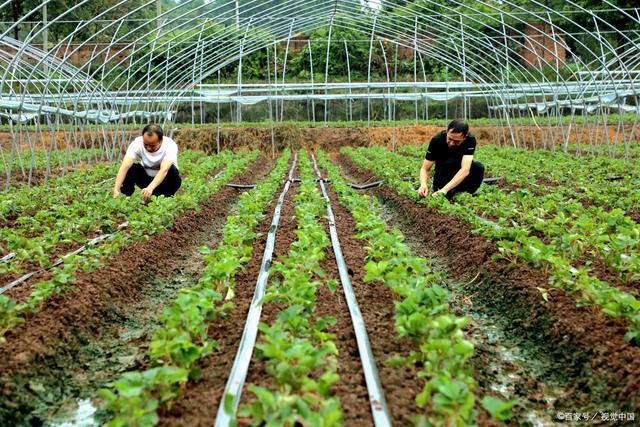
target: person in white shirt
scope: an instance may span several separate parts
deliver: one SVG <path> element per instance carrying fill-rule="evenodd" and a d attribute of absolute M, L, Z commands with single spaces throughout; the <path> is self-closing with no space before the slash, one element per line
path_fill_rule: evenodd
<path fill-rule="evenodd" d="M 152 195 L 162 195 L 168 197 L 173 196 L 179 189 L 182 181 L 179 174 L 177 157 L 178 151 L 177 145 L 170 137 L 164 137 L 162 128 L 154 124 L 149 124 L 142 130 L 142 136 L 137 137 L 129 146 L 116 177 L 112 196 L 116 198 L 121 194 L 132 196 L 136 186 L 142 189 L 141 195 L 143 203 L 147 203 Z M 135 163 L 139 158 L 141 163 Z"/>

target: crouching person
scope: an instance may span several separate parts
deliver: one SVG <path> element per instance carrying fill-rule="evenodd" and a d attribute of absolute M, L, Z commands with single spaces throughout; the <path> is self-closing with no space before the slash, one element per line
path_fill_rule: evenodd
<path fill-rule="evenodd" d="M 130 144 L 128 148 L 117 175 L 113 191 L 113 197 L 115 198 L 122 194 L 129 196 L 133 194 L 136 186 L 142 189 L 141 194 L 143 203 L 147 203 L 152 195 L 158 196 L 162 195 L 168 197 L 173 196 L 181 186 L 182 181 L 179 174 L 177 157 L 178 151 L 177 144 L 170 138 L 164 137 L 162 128 L 158 125 L 150 124 L 143 129 L 142 136 L 138 137 Z M 139 158 L 141 163 L 135 163 Z"/>
<path fill-rule="evenodd" d="M 482 183 L 484 176 L 484 166 L 479 162 L 473 160 L 476 148 L 476 138 L 470 133 L 468 124 L 459 120 L 453 120 L 448 126 L 447 130 L 439 133 L 431 139 L 420 173 L 420 187 L 417 193 L 422 197 L 426 197 L 429 193 L 428 183 L 429 177 L 429 171 L 435 162 L 435 171 L 433 179 L 433 196 L 442 195 L 451 200 L 455 194 L 462 192 L 475 193 Z"/>

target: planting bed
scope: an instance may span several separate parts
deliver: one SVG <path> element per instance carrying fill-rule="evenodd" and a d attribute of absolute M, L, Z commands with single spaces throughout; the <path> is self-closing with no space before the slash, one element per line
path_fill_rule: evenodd
<path fill-rule="evenodd" d="M 0 391 L 0 425 L 220 426 L 233 425 L 385 426 L 390 425 L 554 425 L 571 417 L 569 424 L 585 424 L 574 413 L 603 425 L 633 425 L 640 416 L 640 244 L 638 172 L 628 160 L 597 157 L 577 158 L 557 152 L 516 150 L 482 145 L 477 154 L 490 176 L 503 178 L 496 186 L 483 185 L 476 196 L 458 195 L 452 204 L 442 198 L 419 199 L 416 183 L 424 147 L 404 146 L 393 152 L 383 147 L 344 147 L 338 152 L 284 149 L 274 160 L 256 152 L 224 152 L 210 156 L 191 150 L 180 155 L 184 185 L 174 198 L 155 198 L 148 206 L 141 205 L 137 196 L 112 200 L 109 191 L 115 164 L 76 170 L 37 187 L 16 186 L 0 197 L 0 256 L 13 254 L 0 262 Z M 382 186 L 357 191 L 348 184 L 365 184 L 380 180 Z"/>

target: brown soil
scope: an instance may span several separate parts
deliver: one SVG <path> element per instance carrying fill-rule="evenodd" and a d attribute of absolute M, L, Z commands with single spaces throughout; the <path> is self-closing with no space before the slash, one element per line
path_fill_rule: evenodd
<path fill-rule="evenodd" d="M 445 129 L 444 127 L 419 125 L 411 126 L 388 126 L 363 128 L 372 145 L 382 145 L 390 147 L 397 147 L 401 145 L 421 145 L 429 142 L 432 136 Z M 534 126 L 520 125 L 513 125 L 514 136 L 519 147 L 536 148 L 543 148 L 545 143 L 549 144 L 554 137 L 556 144 L 563 144 L 562 132 L 556 130 L 551 137 L 546 129 L 539 129 Z M 476 137 L 479 144 L 491 144 L 512 146 L 512 141 L 507 127 L 498 126 L 477 126 L 473 125 L 471 130 Z M 588 127 L 581 125 L 574 125 L 568 141 L 573 144 L 585 139 L 583 134 L 586 130 L 591 133 L 596 141 L 601 141 L 605 135 L 605 131 L 603 127 L 598 128 Z M 623 142 L 623 137 L 615 124 L 607 128 L 606 132 L 609 136 L 610 141 Z M 630 135 L 633 125 L 625 125 L 625 135 Z M 640 131 L 636 128 L 634 140 L 640 138 Z"/>
<path fill-rule="evenodd" d="M 394 293 L 382 283 L 363 283 L 365 257 L 364 242 L 353 237 L 357 234 L 355 221 L 345 207 L 340 204 L 338 197 L 329 186 L 329 196 L 331 200 L 341 245 L 345 261 L 349 268 L 350 278 L 366 327 L 390 414 L 394 423 L 401 425 L 411 425 L 411 416 L 422 412 L 415 403 L 415 397 L 421 390 L 421 382 L 417 377 L 416 370 L 408 367 L 389 367 L 385 362 L 390 358 L 396 356 L 406 356 L 412 347 L 410 342 L 398 339 L 395 330 L 395 318 Z M 367 393 L 354 334 L 343 293 L 339 292 L 339 306 L 343 308 L 345 327 L 349 329 L 350 339 L 343 344 L 349 349 L 350 358 L 341 356 L 340 365 L 345 367 L 344 372 L 354 372 L 348 378 L 355 386 L 355 381 L 361 381 L 358 396 L 359 406 L 354 405 L 355 394 L 349 401 L 342 399 L 345 416 L 345 425 L 372 425 Z M 332 251 L 327 261 L 333 266 L 332 273 L 338 275 Z M 341 383 L 346 377 L 341 373 Z M 338 313 L 334 306 L 333 313 Z"/>
<path fill-rule="evenodd" d="M 202 377 L 200 381 L 189 383 L 186 392 L 173 402 L 171 407 L 160 412 L 161 417 L 160 426 L 210 426 L 215 419 L 218 407 L 221 401 L 228 376 L 233 364 L 244 328 L 249 307 L 252 301 L 266 243 L 267 235 L 272 219 L 277 197 L 282 192 L 282 186 L 277 192 L 272 203 L 267 209 L 267 213 L 258 228 L 263 234 L 254 242 L 252 259 L 246 264 L 242 272 L 236 276 L 234 307 L 228 317 L 211 325 L 208 331 L 209 337 L 217 341 L 219 349 L 199 362 L 198 366 L 202 371 Z M 286 231 L 286 220 L 293 214 L 283 210 L 277 234 L 274 255 L 287 253 L 288 245 L 283 248 L 281 242 L 283 232 Z M 290 199 L 296 187 L 292 185 L 285 200 Z M 265 310 L 262 314 L 262 321 L 265 321 Z"/>
<path fill-rule="evenodd" d="M 140 134 L 142 127 L 138 130 L 123 130 L 116 132 L 108 128 L 80 131 L 79 129 L 74 131 L 62 131 L 52 132 L 43 125 L 41 134 L 33 129 L 23 130 L 21 135 L 16 129 L 15 134 L 16 141 L 13 141 L 12 133 L 7 131 L 0 131 L 0 148 L 8 150 L 15 146 L 22 150 L 30 150 L 29 142 L 38 149 L 53 147 L 60 150 L 69 148 L 73 150 L 77 148 L 90 148 L 92 147 L 99 148 L 105 144 L 107 137 L 111 140 L 115 137 L 124 141 L 129 141 Z M 41 141 L 43 136 L 46 141 Z M 53 136 L 56 141 L 51 141 Z"/>
<path fill-rule="evenodd" d="M 335 280 L 337 285 L 334 293 L 326 286 L 320 286 L 316 291 L 317 300 L 315 315 L 320 316 L 332 316 L 338 321 L 329 331 L 336 335 L 333 341 L 338 349 L 338 374 L 341 380 L 334 385 L 333 390 L 340 401 L 344 416 L 343 420 L 345 425 L 352 426 L 369 426 L 373 424 L 368 392 L 351 317 L 340 280 L 335 255 L 330 242 L 325 257 L 320 266 L 327 274 L 329 278 Z M 344 259 L 349 269 L 352 284 L 362 276 L 364 258 L 359 257 L 362 247 L 351 237 L 356 234 L 352 217 L 338 202 L 337 195 L 329 194 L 330 198 Z M 329 236 L 329 223 L 325 223 L 325 233 Z M 367 305 L 367 301 L 358 301 L 358 306 Z M 382 288 L 382 284 L 372 285 L 371 288 Z M 393 299 L 386 301 L 393 308 Z M 386 295 L 382 292 L 378 295 L 381 299 Z M 380 360 L 378 365 L 384 361 Z"/>
<path fill-rule="evenodd" d="M 278 262 L 278 258 L 287 256 L 290 248 L 291 244 L 297 240 L 295 233 L 297 222 L 295 215 L 295 205 L 294 198 L 297 193 L 298 188 L 298 184 L 291 187 L 284 201 L 281 212 L 281 216 L 276 238 L 273 255 L 272 259 L 274 263 Z M 257 385 L 265 387 L 273 387 L 274 385 L 271 377 L 266 371 L 266 363 L 262 360 L 258 358 L 257 353 L 254 348 L 254 351 L 242 394 L 240 406 L 251 403 L 255 397 L 248 389 L 248 385 Z M 276 320 L 279 313 L 286 307 L 281 304 L 273 303 L 264 304 L 260 321 L 271 326 Z M 243 419 L 239 419 L 239 425 L 248 425 L 250 420 Z M 267 286 L 273 286 L 274 275 L 270 275 Z M 256 343 L 257 344 L 261 342 L 261 334 L 259 332 Z"/>
<path fill-rule="evenodd" d="M 626 216 L 633 220 L 635 223 L 640 224 L 640 211 L 630 211 L 628 212 L 627 212 Z"/>
<path fill-rule="evenodd" d="M 215 194 L 196 211 L 187 212 L 175 220 L 172 228 L 154 236 L 145 242 L 139 242 L 125 248 L 104 267 L 91 273 L 79 273 L 74 290 L 68 293 L 53 296 L 44 303 L 41 311 L 37 313 L 24 324 L 8 332 L 6 336 L 7 342 L 0 347 L 0 380 L 3 399 L 0 408 L 0 417 L 6 425 L 25 421 L 33 409 L 34 401 L 42 401 L 41 390 L 32 388 L 34 382 L 45 383 L 49 397 L 57 391 L 64 394 L 64 387 L 70 376 L 70 370 L 81 376 L 91 363 L 80 356 L 83 347 L 90 343 L 118 335 L 118 331 L 132 306 L 143 297 L 141 293 L 151 281 L 180 273 L 173 270 L 188 253 L 192 254 L 224 221 L 231 205 L 237 199 L 237 191 L 226 187 Z M 271 162 L 260 159 L 242 175 L 241 179 L 252 180 L 264 174 L 270 168 Z M 92 357 L 108 358 L 109 354 Z M 142 346 L 146 340 L 137 343 Z"/>
<path fill-rule="evenodd" d="M 286 147 L 297 149 L 303 147 L 311 149 L 337 150 L 344 146 L 369 146 L 380 145 L 394 149 L 402 145 L 421 145 L 427 143 L 433 135 L 441 131 L 443 127 L 427 125 L 408 125 L 396 126 L 305 128 L 289 125 L 276 124 L 273 128 L 274 150 L 278 152 Z M 220 128 L 220 145 L 222 149 L 252 149 L 258 147 L 265 153 L 272 153 L 272 129 L 267 127 Z M 179 129 L 175 136 L 176 141 L 184 148 L 199 149 L 211 152 L 215 150 L 219 130 L 215 127 L 191 129 Z M 532 148 L 542 148 L 553 139 L 560 145 L 564 140 L 559 129 L 550 136 L 547 128 L 539 129 L 534 126 L 521 126 L 513 125 L 514 133 L 518 146 Z M 479 144 L 513 145 L 508 130 L 499 126 L 473 126 L 473 131 Z M 603 127 L 597 128 L 574 125 L 569 138 L 569 143 L 577 143 L 584 138 L 585 131 L 591 133 L 596 141 L 604 141 L 605 131 Z M 607 128 L 610 142 L 622 141 L 622 134 L 618 132 L 618 126 L 612 125 Z M 630 135 L 632 126 L 628 125 L 624 135 Z M 640 139 L 640 129 L 635 129 L 636 139 Z"/>
<path fill-rule="evenodd" d="M 272 142 L 272 128 L 247 127 L 233 128 L 220 128 L 219 133 L 220 150 L 248 150 L 259 149 L 267 155 L 272 155 L 274 150 L 277 155 L 287 146 L 293 150 L 300 149 L 303 132 L 302 128 L 288 125 L 275 125 L 273 129 L 273 146 Z M 174 137 L 181 149 L 198 149 L 209 153 L 217 151 L 218 131 L 217 127 L 192 129 L 186 128 L 178 130 Z"/>
<path fill-rule="evenodd" d="M 28 286 L 50 279 L 52 276 L 49 266 L 66 255 L 78 249 L 90 240 L 103 234 L 103 231 L 93 231 L 83 236 L 82 243 L 78 242 L 73 242 L 60 244 L 52 248 L 49 254 L 47 252 L 49 263 L 43 267 L 37 264 L 35 259 L 31 261 L 25 259 L 20 265 L 19 273 L 0 274 L 0 284 L 5 285 L 12 282 L 28 272 L 38 272 L 26 281 L 10 289 L 4 294 L 18 303 L 23 303 L 30 296 L 32 289 Z M 124 222 L 124 220 L 119 220 L 118 223 L 106 232 L 129 233 L 126 228 L 118 232 L 118 225 Z M 209 176 L 213 178 L 220 169 L 210 171 Z M 33 233 L 24 237 L 33 238 L 42 233 Z M 88 210 L 84 216 L 88 216 L 92 213 Z M 183 179 L 189 175 L 183 174 Z M 137 197 L 136 193 L 133 197 Z"/>
<path fill-rule="evenodd" d="M 544 188 L 545 187 L 551 187 L 551 188 L 560 186 L 562 185 L 560 182 L 552 181 L 543 178 L 537 177 L 536 180 L 536 184 Z"/>
<path fill-rule="evenodd" d="M 632 411 L 640 409 L 640 348 L 625 342 L 623 337 L 628 325 L 627 321 L 602 315 L 596 308 L 577 308 L 575 298 L 559 290 L 551 290 L 548 303 L 543 300 L 539 289 L 547 289 L 548 277 L 524 265 L 511 266 L 505 261 L 492 261 L 491 256 L 497 252 L 495 245 L 472 233 L 471 228 L 453 217 L 444 215 L 399 196 L 388 188 L 384 187 L 370 191 L 395 208 L 413 222 L 416 235 L 423 239 L 425 247 L 446 260 L 449 273 L 455 280 L 466 281 L 476 278 L 467 288 L 474 305 L 481 305 L 498 315 L 508 324 L 513 332 L 557 362 L 551 367 L 558 376 L 572 379 L 567 399 L 557 402 L 555 409 L 569 411 L 573 408 L 587 407 L 592 403 L 602 410 L 602 401 L 613 409 Z M 341 155 L 337 157 L 341 166 L 349 175 L 362 179 L 369 177 L 370 171 L 361 171 L 345 156 Z"/>

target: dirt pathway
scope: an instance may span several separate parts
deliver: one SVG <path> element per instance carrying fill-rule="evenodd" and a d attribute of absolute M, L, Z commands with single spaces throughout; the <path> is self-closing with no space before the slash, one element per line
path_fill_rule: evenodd
<path fill-rule="evenodd" d="M 146 242 L 140 242 L 127 247 L 102 268 L 93 272 L 80 274 L 72 292 L 54 296 L 45 302 L 44 308 L 25 323 L 6 334 L 7 342 L 0 347 L 0 425 L 32 425 L 74 419 L 78 410 L 85 414 L 93 411 L 88 401 L 95 396 L 95 391 L 123 372 L 143 367 L 146 345 L 163 307 L 180 288 L 196 282 L 203 266 L 198 248 L 204 245 L 212 246 L 219 239 L 222 227 L 239 194 L 237 190 L 225 187 L 215 194 L 196 211 L 188 212 L 176 219 L 172 228 L 152 237 Z M 254 182 L 269 171 L 273 163 L 261 157 L 233 181 Z"/>
<path fill-rule="evenodd" d="M 451 305 L 458 314 L 470 316 L 474 321 L 467 332 L 476 344 L 475 371 L 481 397 L 488 394 L 507 399 L 517 398 L 521 404 L 515 409 L 518 424 L 550 425 L 558 422 L 558 413 L 565 412 L 637 412 L 640 407 L 640 349 L 624 342 L 625 321 L 604 316 L 596 310 L 576 307 L 575 298 L 558 290 L 551 291 L 548 303 L 542 298 L 540 289 L 547 289 L 547 276 L 524 265 L 510 266 L 505 262 L 492 260 L 496 247 L 453 217 L 444 215 L 399 196 L 387 187 L 367 191 L 383 203 L 388 220 L 401 229 L 414 249 L 421 255 L 438 259 L 442 270 L 450 277 L 449 288 L 453 295 Z M 372 180 L 371 172 L 356 167 L 346 156 L 338 155 L 336 159 L 344 174 L 355 182 L 361 183 Z"/>

